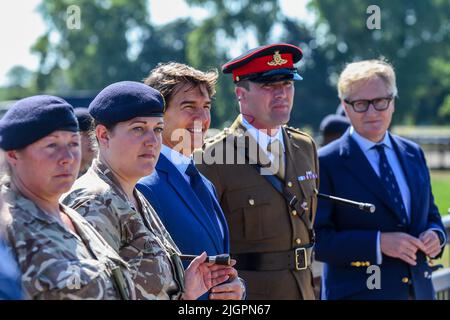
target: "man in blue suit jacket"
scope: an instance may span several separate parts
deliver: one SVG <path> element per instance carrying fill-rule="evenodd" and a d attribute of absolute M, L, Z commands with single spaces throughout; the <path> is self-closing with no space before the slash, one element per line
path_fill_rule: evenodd
<path fill-rule="evenodd" d="M 201 148 L 205 134 L 210 125 L 210 117 L 211 99 L 215 92 L 215 85 L 218 77 L 217 72 L 211 71 L 205 73 L 183 64 L 175 63 L 169 63 L 160 65 L 151 72 L 145 83 L 160 91 L 166 100 L 167 108 L 164 117 L 163 143 L 160 156 L 154 173 L 144 178 L 138 183 L 137 187 L 149 201 L 155 209 L 177 245 L 184 254 L 198 255 L 205 251 L 210 255 L 229 253 L 229 236 L 227 223 L 225 217 L 216 197 L 216 193 L 212 183 L 208 180 L 196 169 L 191 156 L 195 148 Z M 232 276 L 229 282 L 211 289 L 210 299 L 241 299 L 244 292 L 243 281 L 236 275 Z"/>
<path fill-rule="evenodd" d="M 9 213 L 8 211 L 3 209 L 3 199 L 0 198 L 0 300 L 19 300 L 23 298 L 21 284 L 21 275 L 18 266 L 11 253 L 3 239 L 3 236 L 6 236 L 5 221 L 10 220 L 6 217 Z"/>
<path fill-rule="evenodd" d="M 20 279 L 20 274 L 16 263 L 10 253 L 7 249 L 3 241 L 0 238 L 0 300 L 17 300 L 22 299 L 22 293 Z"/>
<path fill-rule="evenodd" d="M 323 200 L 319 201 L 315 225 L 317 237 L 316 248 L 316 259 L 325 262 L 322 284 L 322 299 L 434 299 L 434 293 L 431 280 L 431 270 L 426 260 L 437 257 L 442 253 L 446 237 L 444 228 L 432 195 L 429 173 L 423 152 L 417 144 L 389 133 L 388 129 L 394 110 L 394 100 L 397 94 L 394 71 L 388 63 L 376 59 L 349 64 L 340 76 L 338 87 L 340 97 L 352 126 L 341 138 L 319 150 L 320 174 L 320 192 L 376 205 L 376 213 L 365 213 L 352 208 Z"/>

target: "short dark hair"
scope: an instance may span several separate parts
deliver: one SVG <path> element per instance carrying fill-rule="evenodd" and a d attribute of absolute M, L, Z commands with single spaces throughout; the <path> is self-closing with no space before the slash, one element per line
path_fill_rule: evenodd
<path fill-rule="evenodd" d="M 218 73 L 217 69 L 212 69 L 206 72 L 201 71 L 185 64 L 174 62 L 167 63 L 159 63 L 150 73 L 148 77 L 143 80 L 145 84 L 150 86 L 159 91 L 160 91 L 167 103 L 169 102 L 179 84 L 190 84 L 194 87 L 204 85 L 207 90 L 209 97 L 212 98 L 216 92 L 215 88 L 218 78 Z"/>
<path fill-rule="evenodd" d="M 241 81 L 240 81 L 235 84 L 237 88 L 238 87 L 241 87 L 247 89 L 245 90 L 250 90 L 250 85 L 249 80 L 243 80 Z"/>

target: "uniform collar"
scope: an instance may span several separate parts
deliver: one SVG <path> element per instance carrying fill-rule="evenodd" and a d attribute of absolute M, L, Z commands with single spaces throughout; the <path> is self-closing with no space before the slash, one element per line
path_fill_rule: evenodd
<path fill-rule="evenodd" d="M 34 220 L 38 220 L 43 222 L 47 224 L 47 225 L 55 223 L 61 225 L 59 221 L 51 215 L 47 214 L 31 200 L 24 196 L 19 192 L 12 189 L 10 182 L 6 182 L 1 188 L 1 193 L 5 201 L 10 207 L 13 211 L 16 209 L 25 212 L 25 215 L 21 216 L 28 222 Z M 68 208 L 59 202 L 60 210 L 67 212 Z"/>
<path fill-rule="evenodd" d="M 257 142 L 261 147 L 263 150 L 267 150 L 268 145 L 274 141 L 275 140 L 279 140 L 283 148 L 283 151 L 285 151 L 285 148 L 283 136 L 281 127 L 279 127 L 277 133 L 273 137 L 268 135 L 263 131 L 256 128 L 252 125 L 241 115 L 240 114 L 242 126 L 246 129 Z"/>
<path fill-rule="evenodd" d="M 92 169 L 96 175 L 112 188 L 116 194 L 118 194 L 122 199 L 124 201 L 128 203 L 128 200 L 124 190 L 122 188 L 119 182 L 112 171 L 109 167 L 109 166 L 102 162 L 98 159 L 94 159 L 91 166 L 90 170 Z"/>

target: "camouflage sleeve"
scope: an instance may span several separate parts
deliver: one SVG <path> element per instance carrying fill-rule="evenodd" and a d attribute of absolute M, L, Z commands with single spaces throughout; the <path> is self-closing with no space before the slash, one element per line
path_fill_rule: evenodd
<path fill-rule="evenodd" d="M 94 226 L 94 227 L 112 248 L 118 253 L 120 248 L 121 248 L 123 231 L 124 226 L 119 217 L 119 215 L 116 211 L 114 206 L 111 204 L 112 200 L 102 195 L 90 195 L 88 196 L 76 195 L 75 192 L 68 195 L 63 201 L 63 203 L 75 210 L 89 222 Z"/>
<path fill-rule="evenodd" d="M 167 229 L 165 228 L 164 224 L 155 210 L 148 200 L 138 191 L 140 196 L 139 198 L 142 202 L 144 210 L 143 211 L 144 215 L 151 225 L 154 232 L 158 231 L 160 238 L 165 240 L 171 249 L 172 248 L 176 252 L 180 254 L 181 253 L 171 236 Z"/>
<path fill-rule="evenodd" d="M 161 220 L 159 218 L 158 214 L 155 212 L 152 213 L 152 214 L 157 222 L 162 233 L 163 238 L 170 244 L 170 246 L 176 253 L 181 254 L 181 252 L 177 246 L 175 242 L 168 231 L 165 227 Z"/>
<path fill-rule="evenodd" d="M 95 259 L 68 259 L 61 255 L 61 250 L 65 250 L 61 247 L 62 235 L 54 230 L 48 230 L 44 233 L 37 234 L 33 237 L 26 236 L 26 230 L 21 230 L 23 225 L 16 224 L 9 227 L 8 234 L 9 242 L 12 247 L 22 274 L 21 280 L 24 293 L 26 299 L 52 300 L 73 299 L 117 299 L 118 296 L 105 269 L 104 263 Z"/>

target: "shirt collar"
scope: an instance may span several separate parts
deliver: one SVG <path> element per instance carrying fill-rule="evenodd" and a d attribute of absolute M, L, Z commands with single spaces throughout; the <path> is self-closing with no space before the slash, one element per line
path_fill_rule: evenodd
<path fill-rule="evenodd" d="M 182 174 L 184 174 L 188 166 L 192 161 L 191 157 L 188 157 L 178 152 L 163 144 L 162 143 L 161 152 Z"/>
<path fill-rule="evenodd" d="M 267 150 L 267 146 L 273 141 L 278 139 L 283 147 L 283 152 L 285 149 L 284 142 L 281 127 L 279 128 L 277 132 L 273 137 L 268 135 L 264 132 L 261 130 L 259 130 L 252 125 L 246 120 L 244 116 L 242 116 L 242 124 L 245 128 L 252 136 L 257 142 L 261 147 L 262 149 Z"/>
<path fill-rule="evenodd" d="M 355 130 L 353 126 L 351 126 L 350 131 L 350 135 L 357 143 L 364 152 L 366 152 L 373 148 L 375 145 L 382 144 L 391 149 L 393 148 L 392 145 L 391 139 L 389 137 L 389 132 L 387 131 L 382 141 L 377 143 L 371 141 L 367 139 L 362 136 Z"/>

